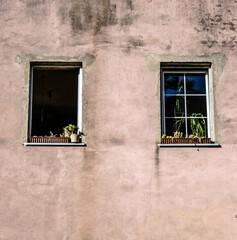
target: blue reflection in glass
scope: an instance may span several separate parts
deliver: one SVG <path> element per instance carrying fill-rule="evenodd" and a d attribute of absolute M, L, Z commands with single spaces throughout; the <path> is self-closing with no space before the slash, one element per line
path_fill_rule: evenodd
<path fill-rule="evenodd" d="M 198 74 L 191 73 L 193 74 L 186 74 L 186 90 L 187 94 L 204 94 L 206 93 L 205 78 L 205 73 Z"/>
<path fill-rule="evenodd" d="M 184 75 L 182 74 L 174 74 L 166 73 L 165 75 L 164 73 L 165 89 L 165 94 L 183 94 L 184 92 Z"/>

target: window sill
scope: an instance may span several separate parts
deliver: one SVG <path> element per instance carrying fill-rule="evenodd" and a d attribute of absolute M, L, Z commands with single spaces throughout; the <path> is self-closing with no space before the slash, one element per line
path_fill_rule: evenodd
<path fill-rule="evenodd" d="M 34 143 L 28 142 L 30 143 L 26 142 L 28 143 L 23 143 L 24 146 L 40 146 L 55 147 L 61 147 L 59 146 L 64 147 L 83 147 L 88 146 L 84 143 Z"/>
<path fill-rule="evenodd" d="M 206 148 L 213 148 L 211 147 L 217 148 L 221 148 L 221 145 L 218 143 L 207 143 L 209 144 L 202 143 L 199 143 L 195 144 L 157 144 L 157 146 L 162 147 L 172 147 L 170 148 L 174 147 L 172 148 L 177 147 L 186 147 L 201 148 L 201 147 Z"/>

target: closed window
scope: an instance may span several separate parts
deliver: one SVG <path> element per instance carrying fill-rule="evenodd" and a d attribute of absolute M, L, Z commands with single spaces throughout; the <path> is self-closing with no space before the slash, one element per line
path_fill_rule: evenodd
<path fill-rule="evenodd" d="M 164 65 L 162 68 L 162 72 L 161 76 L 162 80 L 162 122 L 162 135 L 167 137 L 192 138 L 196 137 L 203 138 L 211 138 L 213 130 L 212 123 L 212 117 L 210 93 L 209 64 L 202 66 L 194 65 L 196 66 L 185 67 L 185 65 Z"/>

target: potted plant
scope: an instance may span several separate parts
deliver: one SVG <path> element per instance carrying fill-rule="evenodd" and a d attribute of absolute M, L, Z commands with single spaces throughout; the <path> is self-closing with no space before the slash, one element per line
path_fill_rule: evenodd
<path fill-rule="evenodd" d="M 30 142 L 35 143 L 69 143 L 69 139 L 71 138 L 67 137 L 66 137 L 60 134 L 60 137 L 57 137 L 58 134 L 53 134 L 52 130 L 51 132 L 50 130 L 50 136 L 31 136 L 29 139 Z"/>
<path fill-rule="evenodd" d="M 67 125 L 69 126 L 64 127 L 64 134 L 68 134 L 69 133 L 71 141 L 72 142 L 78 142 L 78 136 L 77 132 L 79 128 L 76 126 L 72 124 Z"/>
<path fill-rule="evenodd" d="M 178 120 L 174 123 L 175 131 L 172 136 L 168 136 L 164 135 L 162 137 L 162 143 L 165 144 L 188 144 L 207 143 L 211 143 L 211 139 L 206 136 L 207 134 L 206 121 L 202 114 L 200 113 L 192 113 L 190 120 L 190 126 L 192 133 L 187 138 L 183 137 L 183 133 L 178 130 L 180 129 L 182 122 L 183 124 L 184 119 L 180 119 Z"/>
<path fill-rule="evenodd" d="M 207 138 L 207 132 L 206 121 L 204 117 L 203 118 L 203 114 L 199 113 L 192 113 L 190 120 L 190 125 L 192 133 L 193 134 L 189 135 L 189 138 L 197 138 L 199 141 L 199 143 L 210 143 L 211 141 L 211 139 L 209 138 Z"/>

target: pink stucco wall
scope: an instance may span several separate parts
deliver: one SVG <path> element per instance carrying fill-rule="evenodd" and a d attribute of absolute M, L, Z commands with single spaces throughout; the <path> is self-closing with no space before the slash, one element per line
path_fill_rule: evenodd
<path fill-rule="evenodd" d="M 14 1 L 0 0 L 0 240 L 125 240 L 235 240 L 237 236 L 237 160 L 236 156 L 237 130 L 237 42 L 236 38 L 237 20 L 237 2 L 232 0 L 201 0 L 197 1 L 159 0 L 59 0 L 20 0 Z M 24 99 L 24 79 L 27 74 L 18 59 L 26 55 L 36 55 L 40 58 L 71 57 L 86 53 L 94 56 L 94 63 L 87 68 L 87 80 L 83 94 L 86 103 L 85 118 L 87 147 L 24 147 L 21 141 Z M 216 141 L 221 144 L 222 148 L 160 148 L 156 145 L 160 140 L 160 119 L 159 74 L 146 60 L 152 55 L 157 56 L 167 56 L 172 59 L 207 57 L 215 58 L 215 54 L 222 56 L 223 61 L 216 61 L 216 72 L 214 100 L 215 129 Z"/>

